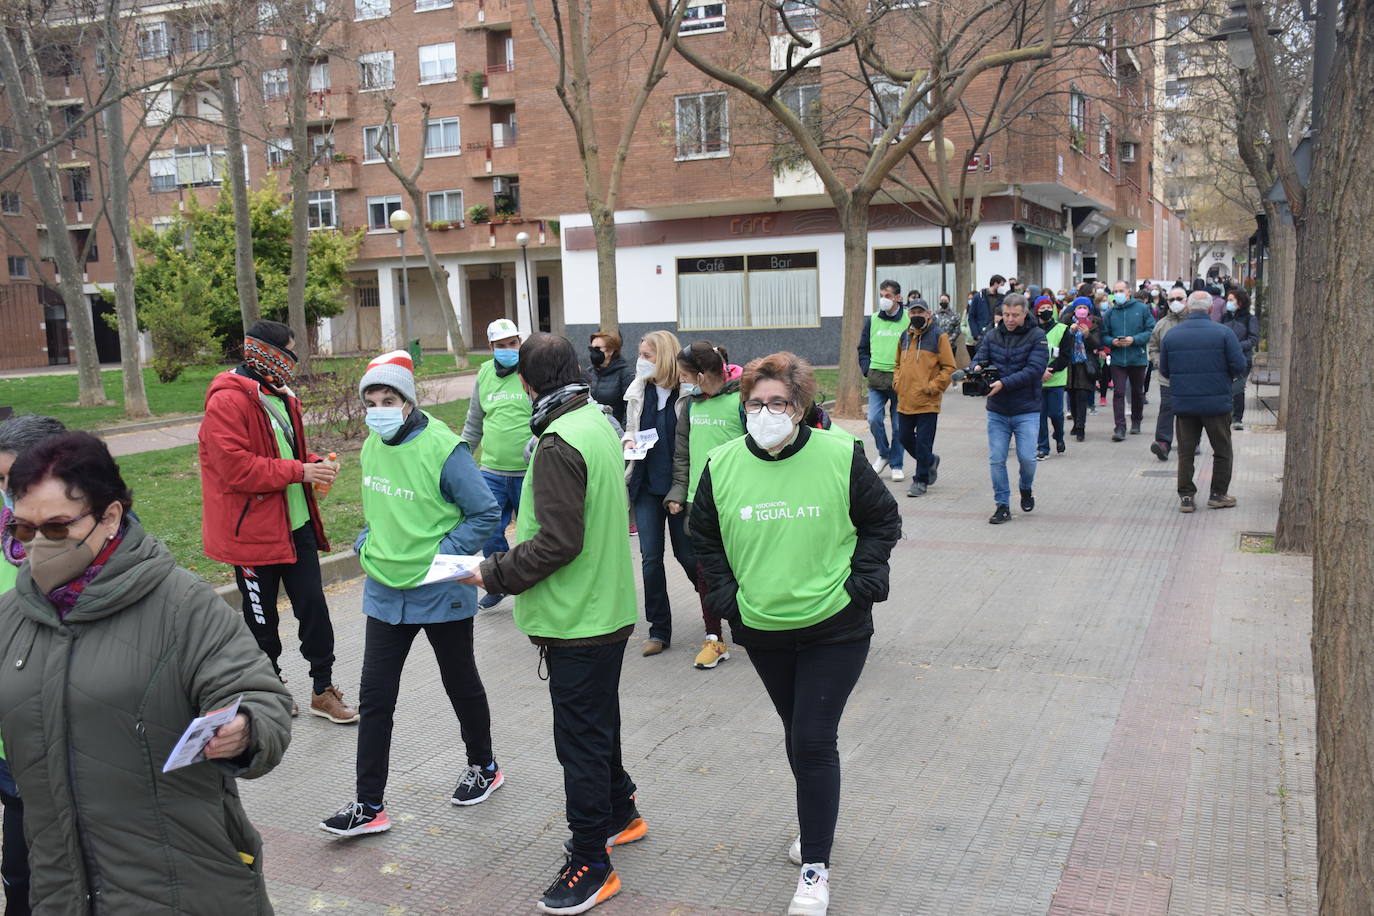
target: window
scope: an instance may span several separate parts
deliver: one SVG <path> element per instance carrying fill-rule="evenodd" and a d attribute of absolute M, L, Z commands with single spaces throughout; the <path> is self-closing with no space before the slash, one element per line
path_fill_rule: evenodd
<path fill-rule="evenodd" d="M 1181 79 L 1165 80 L 1164 89 L 1166 100 L 1173 102 L 1186 98 L 1188 94 L 1188 89 L 1186 81 Z"/>
<path fill-rule="evenodd" d="M 453 0 L 416 0 L 414 7 L 415 12 L 421 12 L 431 10 L 451 8 L 453 5 Z"/>
<path fill-rule="evenodd" d="M 873 86 L 872 111 L 873 131 L 875 135 L 884 133 L 900 112 L 907 87 L 888 81 L 874 81 Z M 923 96 L 913 104 L 899 132 L 899 136 L 904 136 L 926 118 L 930 109 Z"/>
<path fill-rule="evenodd" d="M 361 54 L 358 59 L 360 91 L 370 91 L 393 88 L 394 84 L 394 54 L 391 50 Z"/>
<path fill-rule="evenodd" d="M 390 0 L 355 0 L 355 19 L 360 20 L 387 17 L 390 12 Z"/>
<path fill-rule="evenodd" d="M 456 64 L 456 47 L 454 42 L 419 46 L 420 84 L 453 81 L 457 79 Z"/>
<path fill-rule="evenodd" d="M 462 221 L 464 216 L 463 195 L 462 190 L 448 190 L 444 191 L 430 192 L 427 196 L 428 217 L 430 222 L 443 222 L 458 223 Z"/>
<path fill-rule="evenodd" d="M 818 134 L 820 126 L 820 83 L 787 86 L 779 91 L 778 98 L 781 103 L 798 115 L 812 134 Z"/>
<path fill-rule="evenodd" d="M 358 308 L 378 308 L 380 304 L 380 295 L 379 286 L 374 282 L 361 281 L 354 286 L 355 296 L 355 303 Z"/>
<path fill-rule="evenodd" d="M 258 4 L 258 26 L 269 26 L 274 24 L 278 21 L 279 15 L 276 3 L 271 0 L 264 0 Z"/>
<path fill-rule="evenodd" d="M 209 25 L 191 28 L 189 38 L 189 50 L 194 53 L 201 53 L 208 52 L 211 48 L 213 35 Z"/>
<path fill-rule="evenodd" d="M 1076 89 L 1071 89 L 1069 96 L 1069 113 L 1070 143 L 1073 148 L 1081 152 L 1086 148 L 1086 132 L 1088 121 L 1088 104 L 1087 97 Z"/>
<path fill-rule="evenodd" d="M 1187 49 L 1180 45 L 1166 46 L 1165 53 L 1165 66 L 1167 74 L 1171 76 L 1180 75 L 1187 66 Z"/>
<path fill-rule="evenodd" d="M 96 72 L 101 74 L 105 73 L 106 67 L 106 59 L 104 47 L 98 45 L 95 50 L 94 59 L 95 57 L 95 68 Z"/>
<path fill-rule="evenodd" d="M 9 276 L 13 278 L 26 278 L 29 276 L 28 267 L 28 261 L 26 257 L 10 255 L 7 259 Z"/>
<path fill-rule="evenodd" d="M 0 150 L 11 151 L 16 150 L 16 142 L 14 130 L 7 126 L 0 126 Z"/>
<path fill-rule="evenodd" d="M 90 169 L 79 168 L 67 170 L 70 188 L 70 199 L 74 202 L 81 203 L 93 200 L 90 189 Z"/>
<path fill-rule="evenodd" d="M 329 133 L 316 133 L 310 135 L 310 150 L 312 163 L 332 163 L 336 150 L 333 135 Z"/>
<path fill-rule="evenodd" d="M 22 202 L 20 192 L 13 190 L 0 191 L 0 213 L 7 215 L 22 215 Z"/>
<path fill-rule="evenodd" d="M 459 118 L 452 118 L 433 119 L 428 122 L 425 140 L 424 155 L 431 156 L 459 153 L 461 149 Z"/>
<path fill-rule="evenodd" d="M 1196 14 L 1191 12 L 1181 11 L 1176 11 L 1167 13 L 1166 20 L 1166 32 L 1170 35 L 1176 35 L 1184 30 L 1189 29 Z"/>
<path fill-rule="evenodd" d="M 398 126 L 392 123 L 389 138 L 384 130 L 385 125 L 363 127 L 364 163 L 382 162 L 398 151 Z"/>
<path fill-rule="evenodd" d="M 309 192 L 308 205 L 308 229 L 333 228 L 337 227 L 336 217 L 335 192 L 331 190 Z"/>
<path fill-rule="evenodd" d="M 200 90 L 196 94 L 196 112 L 203 119 L 214 121 L 222 121 L 222 100 L 218 89 Z"/>
<path fill-rule="evenodd" d="M 169 52 L 168 26 L 166 22 L 142 23 L 137 29 L 137 42 L 138 52 L 141 59 L 152 59 L 166 57 Z"/>
<path fill-rule="evenodd" d="M 690 0 L 681 22 L 678 34 L 689 34 L 724 30 L 726 26 L 724 3 L 711 0 Z"/>
<path fill-rule="evenodd" d="M 189 187 L 212 187 L 220 184 L 225 154 L 224 148 L 205 145 L 196 145 L 155 152 L 149 157 L 148 164 L 152 191 L 169 191 Z"/>
<path fill-rule="evenodd" d="M 69 136 L 73 140 L 86 137 L 86 129 L 84 123 L 80 123 L 85 114 L 84 105 L 71 105 L 63 108 L 64 120 L 64 125 Z"/>
<path fill-rule="evenodd" d="M 816 0 L 783 0 L 779 13 L 778 32 L 787 32 L 789 25 L 791 30 L 799 32 L 818 29 L 819 25 L 819 13 Z"/>
<path fill-rule="evenodd" d="M 791 253 L 677 259 L 679 315 L 678 320 L 680 329 L 703 329 L 814 326 L 819 325 L 819 295 L 816 251 Z"/>
<path fill-rule="evenodd" d="M 1113 172 L 1113 161 L 1112 134 L 1109 120 L 1106 115 L 1099 116 L 1098 145 L 1099 162 L 1102 168 L 1109 173 Z"/>
<path fill-rule="evenodd" d="M 692 95 L 675 97 L 675 110 L 677 157 L 683 159 L 729 156 L 729 135 L 727 95 L 723 92 Z"/>
<path fill-rule="evenodd" d="M 285 98 L 288 94 L 289 89 L 288 70 L 284 68 L 278 68 L 263 71 L 262 75 L 263 95 L 264 100 L 275 100 Z"/>
<path fill-rule="evenodd" d="M 368 210 L 369 230 L 374 231 L 389 229 L 389 221 L 390 215 L 401 208 L 401 199 L 399 195 L 372 197 L 367 198 Z"/>
<path fill-rule="evenodd" d="M 269 168 L 282 168 L 288 165 L 293 146 L 292 137 L 284 137 L 275 139 L 269 139 L 266 144 L 266 150 L 267 164 Z"/>
<path fill-rule="evenodd" d="M 328 60 L 312 62 L 309 73 L 308 92 L 325 92 L 331 88 L 329 64 Z"/>
<path fill-rule="evenodd" d="M 173 116 L 175 100 L 171 89 L 162 89 L 160 90 L 146 90 L 143 94 L 143 100 L 145 111 L 145 121 L 150 126 L 163 124 Z"/>

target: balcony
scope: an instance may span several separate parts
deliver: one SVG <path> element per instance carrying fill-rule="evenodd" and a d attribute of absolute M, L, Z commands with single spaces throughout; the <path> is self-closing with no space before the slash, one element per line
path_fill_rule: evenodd
<path fill-rule="evenodd" d="M 467 144 L 465 155 L 468 162 L 468 178 L 488 178 L 500 176 L 515 176 L 519 174 L 519 164 L 518 149 L 513 140 L 501 146 L 483 142 L 475 142 Z"/>
<path fill-rule="evenodd" d="M 458 17 L 460 26 L 465 29 L 475 29 L 510 30 L 512 23 L 511 0 L 460 0 L 461 4 Z"/>
<path fill-rule="evenodd" d="M 307 126 L 327 126 L 337 121 L 352 120 L 355 116 L 355 95 L 352 87 L 337 87 L 323 90 L 313 90 L 308 93 L 306 105 Z M 283 97 L 269 102 L 269 120 L 275 126 L 283 126 L 289 123 L 289 98 Z"/>
<path fill-rule="evenodd" d="M 1117 181 L 1115 197 L 1115 223 L 1123 228 L 1138 230 L 1150 228 L 1143 218 L 1143 193 L 1139 183 L 1128 177 L 1122 177 Z"/>
<path fill-rule="evenodd" d="M 351 190 L 358 187 L 359 175 L 359 164 L 352 160 L 337 161 L 330 159 L 313 164 L 309 173 L 309 190 Z"/>
<path fill-rule="evenodd" d="M 484 80 L 480 96 L 473 95 L 468 98 L 468 104 L 478 105 L 487 104 L 507 105 L 515 103 L 515 88 L 514 65 L 510 63 L 501 63 L 488 66 L 484 72 Z"/>
<path fill-rule="evenodd" d="M 498 222 L 477 224 L 469 221 L 443 229 L 429 228 L 428 239 L 434 252 L 441 256 L 464 252 L 493 251 L 516 252 L 520 249 L 515 237 L 522 231 L 529 234 L 532 244 L 546 244 L 551 235 L 541 235 L 540 222 L 536 220 L 523 220 L 517 223 Z M 395 232 L 366 232 L 360 256 L 366 258 L 391 258 L 397 255 Z M 414 244 L 408 240 L 409 252 L 413 258 L 417 253 Z M 358 227 L 344 227 L 341 232 L 357 231 Z"/>

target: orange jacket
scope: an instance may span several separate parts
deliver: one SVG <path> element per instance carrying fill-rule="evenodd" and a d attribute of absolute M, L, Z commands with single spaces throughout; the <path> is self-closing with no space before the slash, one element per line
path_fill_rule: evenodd
<path fill-rule="evenodd" d="M 906 414 L 939 413 L 943 392 L 949 387 L 956 366 L 949 339 L 933 322 L 919 337 L 909 330 L 903 337 L 899 346 L 893 385 L 898 397 L 898 412 Z"/>

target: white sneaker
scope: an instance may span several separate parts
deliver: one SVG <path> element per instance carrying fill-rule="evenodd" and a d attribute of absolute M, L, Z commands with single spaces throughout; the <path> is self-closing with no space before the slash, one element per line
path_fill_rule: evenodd
<path fill-rule="evenodd" d="M 796 891 L 787 909 L 787 916 L 823 916 L 827 913 L 829 897 L 828 882 L 828 870 L 823 864 L 803 864 Z"/>
<path fill-rule="evenodd" d="M 871 465 L 875 473 L 879 474 L 889 465 L 889 461 L 885 458 L 880 457 L 880 458 L 874 460 Z"/>
<path fill-rule="evenodd" d="M 903 470 L 899 468 L 893 468 L 891 471 L 891 481 L 898 482 L 905 480 L 905 475 Z"/>
<path fill-rule="evenodd" d="M 801 851 L 801 837 L 798 835 L 789 847 L 787 855 L 790 862 L 794 865 L 799 866 L 802 864 Z"/>

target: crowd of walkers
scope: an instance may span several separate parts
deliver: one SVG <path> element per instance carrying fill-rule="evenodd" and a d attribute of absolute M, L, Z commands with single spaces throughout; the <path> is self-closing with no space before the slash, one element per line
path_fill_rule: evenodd
<path fill-rule="evenodd" d="M 134 912 L 269 913 L 259 838 L 239 805 L 236 779 L 265 775 L 283 758 L 299 709 L 283 676 L 278 595 L 287 592 L 310 679 L 309 713 L 340 725 L 356 724 L 356 778 L 351 797 L 318 826 L 341 838 L 391 830 L 386 798 L 393 723 L 405 661 L 418 634 L 429 640 L 465 749 L 451 804 L 477 806 L 504 785 L 474 643 L 474 616 L 513 596 L 513 625 L 533 643 L 549 693 L 569 831 L 564 863 L 536 904 L 542 913 L 582 913 L 620 891 L 611 852 L 649 833 L 621 747 L 620 676 L 625 649 L 639 619 L 631 537 L 637 535 L 648 657 L 665 655 L 674 636 L 665 562 L 668 549 L 695 589 L 703 625 L 693 667 L 707 672 L 732 658 L 725 623 L 776 708 L 796 789 L 799 834 L 785 854 L 800 871 L 788 914 L 822 916 L 828 909 L 831 852 L 840 805 L 839 721 L 867 660 L 875 605 L 888 597 L 889 555 L 902 533 L 897 503 L 880 475 L 904 482 L 906 454 L 912 459 L 908 497 L 924 496 L 940 477 L 936 435 L 944 394 L 956 380 L 985 399 L 995 525 L 1012 518 L 1007 462 L 1014 440 L 1021 512 L 1033 511 L 1036 464 L 1085 440 L 1088 420 L 1112 393 L 1113 442 L 1140 433 L 1152 375 L 1161 401 L 1151 450 L 1161 461 L 1178 452 L 1180 510 L 1195 510 L 1194 458 L 1205 431 L 1215 456 L 1208 506 L 1232 507 L 1230 433 L 1243 422 L 1244 386 L 1259 333 L 1244 289 L 1228 288 L 1219 310 L 1210 290 L 1084 286 L 1055 293 L 994 276 L 959 315 L 943 294 L 934 305 L 889 279 L 862 330 L 857 355 L 869 387 L 868 421 L 875 449 L 829 423 L 809 363 L 785 351 L 736 365 L 722 346 L 657 330 L 639 339 L 632 366 L 616 333 L 598 331 L 588 342 L 586 369 L 569 340 L 496 320 L 486 330 L 494 358 L 480 366 L 461 433 L 420 408 L 411 356 L 400 350 L 374 358 L 356 382 L 369 432 L 359 455 L 364 525 L 353 544 L 363 571 L 364 652 L 356 708 L 336 684 L 333 628 L 318 557 L 330 549 L 321 514 L 340 464 L 310 450 L 296 386 L 296 343 L 286 325 L 261 320 L 246 333 L 242 365 L 218 375 L 208 389 L 199 446 L 204 554 L 231 567 L 242 605 L 237 615 L 141 525 L 131 490 L 102 440 L 31 414 L 0 423 L 0 653 L 0 799 L 4 806 L 3 874 L 8 913 Z M 162 771 L 162 764 L 193 717 L 238 703 L 193 765 Z M 434 580 L 430 564 L 438 554 L 475 557 L 459 574 Z"/>

